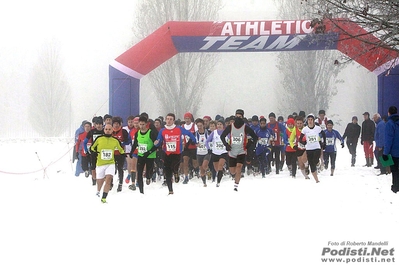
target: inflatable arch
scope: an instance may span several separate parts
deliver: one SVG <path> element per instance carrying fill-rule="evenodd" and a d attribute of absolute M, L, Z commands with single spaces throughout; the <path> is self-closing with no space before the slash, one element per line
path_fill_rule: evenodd
<path fill-rule="evenodd" d="M 213 22 L 183 22 L 171 21 L 166 23 L 150 35 L 123 53 L 112 62 L 109 67 L 109 113 L 125 118 L 131 115 L 139 114 L 140 79 L 157 67 L 178 53 L 189 52 L 253 52 L 286 51 L 323 50 L 337 49 L 363 66 L 378 75 L 378 111 L 382 114 L 386 114 L 388 106 L 398 104 L 399 94 L 399 67 L 393 68 L 398 63 L 397 52 L 374 45 L 381 41 L 368 33 L 358 25 L 352 22 L 338 20 L 334 21 L 335 27 L 328 20 L 324 24 L 325 28 L 322 33 L 316 34 L 310 26 L 310 20 L 276 20 L 274 21 L 235 21 Z M 349 37 L 349 35 L 363 38 L 367 38 L 367 42 Z M 387 69 L 391 69 L 390 75 L 386 75 Z"/>

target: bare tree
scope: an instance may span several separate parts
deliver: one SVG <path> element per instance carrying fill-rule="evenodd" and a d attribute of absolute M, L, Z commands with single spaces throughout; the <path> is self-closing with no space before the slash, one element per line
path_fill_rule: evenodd
<path fill-rule="evenodd" d="M 60 46 L 57 41 L 53 40 L 43 45 L 39 53 L 39 57 L 37 62 L 33 69 L 31 78 L 30 103 L 29 110 L 30 121 L 34 129 L 43 136 L 50 137 L 56 137 L 64 135 L 66 133 L 69 135 L 71 116 L 71 92 L 62 68 L 63 64 L 60 55 Z"/>
<path fill-rule="evenodd" d="M 218 57 L 214 54 L 196 53 L 186 53 L 177 55 L 160 66 L 148 75 L 153 89 L 160 104 L 160 112 L 164 114 L 170 112 L 174 112 L 180 118 L 185 112 L 190 111 L 195 115 L 201 105 L 203 95 L 207 85 L 207 78 L 213 70 Z M 139 12 L 137 12 L 137 24 L 135 25 L 134 32 L 138 38 L 142 39 L 168 21 L 175 20 L 187 21 L 216 20 L 219 12 L 222 6 L 222 0 L 207 1 L 199 0 L 171 1 L 169 0 L 141 0 L 139 3 Z"/>
<path fill-rule="evenodd" d="M 326 21 L 338 30 L 344 33 L 346 38 L 354 38 L 361 42 L 368 49 L 359 49 L 359 56 L 378 47 L 382 47 L 386 49 L 380 57 L 382 58 L 391 52 L 390 57 L 395 58 L 399 57 L 399 1 L 363 0 L 302 0 L 300 1 L 314 19 L 312 24 L 318 32 L 323 33 L 325 28 Z M 342 27 L 343 23 L 354 23 L 364 28 L 367 32 L 360 33 L 348 31 Z M 390 67 L 392 67 L 396 64 L 395 59 Z M 351 58 L 346 58 L 346 60 L 351 60 Z"/>
<path fill-rule="evenodd" d="M 8 110 L 5 112 L 0 112 L 0 120 L 4 123 L 10 125 L 15 123 L 16 117 L 20 117 L 21 113 L 17 111 L 22 109 L 23 107 L 20 100 L 16 101 L 17 94 L 15 92 L 15 86 L 13 86 L 12 81 L 18 79 L 18 71 L 13 71 L 12 73 L 8 73 L 5 71 L 0 71 L 0 92 L 1 90 L 0 104 L 4 110 Z M 4 130 L 0 132 L 0 137 L 4 137 L 15 136 L 15 128 L 13 128 L 13 132 L 11 132 Z"/>
<path fill-rule="evenodd" d="M 283 52 L 278 55 L 279 60 L 277 66 L 281 72 L 283 77 L 281 91 L 277 91 L 279 102 L 280 112 L 285 114 L 295 112 L 302 110 L 307 113 L 316 112 L 321 109 L 327 110 L 332 99 L 337 93 L 336 83 L 344 81 L 336 80 L 341 67 L 334 64 L 338 52 L 334 51 L 326 50 L 324 51 Z M 302 19 L 306 18 L 305 10 L 298 1 L 284 0 L 276 0 L 281 19 Z"/>

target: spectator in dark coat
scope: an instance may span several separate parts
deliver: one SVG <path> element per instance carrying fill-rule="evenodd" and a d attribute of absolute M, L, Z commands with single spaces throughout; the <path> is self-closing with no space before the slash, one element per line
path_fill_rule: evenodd
<path fill-rule="evenodd" d="M 379 113 L 377 113 L 373 115 L 373 120 L 376 124 L 376 128 L 374 137 L 375 143 L 375 147 L 374 154 L 377 162 L 377 166 L 373 168 L 377 169 L 380 169 L 380 174 L 386 174 L 386 170 L 384 166 L 383 168 L 379 159 L 383 154 L 384 142 L 385 123 L 381 118 L 381 117 Z"/>
<path fill-rule="evenodd" d="M 364 166 L 371 167 L 373 164 L 373 156 L 374 158 L 373 151 L 373 145 L 375 130 L 375 123 L 370 119 L 370 115 L 368 112 L 365 112 L 364 114 L 363 112 L 364 120 L 362 124 L 361 144 L 363 145 L 366 161 L 366 165 Z"/>
<path fill-rule="evenodd" d="M 353 167 L 355 166 L 356 158 L 356 150 L 361 130 L 360 124 L 359 126 L 358 124 L 358 120 L 357 116 L 353 116 L 352 119 L 352 123 L 348 123 L 343 136 L 343 139 L 347 138 L 347 142 L 346 140 L 347 146 L 349 151 L 352 156 L 351 161 L 351 166 Z"/>

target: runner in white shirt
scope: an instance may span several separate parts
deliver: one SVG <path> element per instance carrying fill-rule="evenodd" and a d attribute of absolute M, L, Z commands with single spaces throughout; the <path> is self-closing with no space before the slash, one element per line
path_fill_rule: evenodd
<path fill-rule="evenodd" d="M 223 176 L 223 169 L 224 165 L 228 158 L 228 153 L 220 137 L 220 136 L 224 130 L 225 123 L 221 118 L 217 123 L 217 129 L 215 130 L 211 133 L 206 141 L 206 146 L 209 151 L 211 150 L 212 155 L 211 156 L 211 161 L 213 162 L 214 168 L 217 173 L 217 182 L 216 186 L 219 187 Z"/>
<path fill-rule="evenodd" d="M 209 134 L 207 130 L 205 129 L 204 120 L 200 118 L 198 118 L 195 122 L 198 129 L 194 134 L 196 138 L 197 142 L 197 161 L 199 165 L 200 169 L 200 176 L 203 182 L 203 187 L 207 187 L 205 174 L 208 167 L 209 162 L 211 156 L 206 146 L 206 141 L 208 137 Z"/>
<path fill-rule="evenodd" d="M 325 145 L 326 141 L 325 133 L 320 126 L 315 125 L 315 117 L 312 113 L 307 116 L 307 126 L 303 128 L 299 139 L 300 143 L 305 145 L 308 161 L 313 176 L 317 184 L 319 182 L 317 174 L 317 164 L 318 164 L 322 148 L 323 150 Z M 323 141 L 321 142 L 320 134 L 322 135 Z"/>

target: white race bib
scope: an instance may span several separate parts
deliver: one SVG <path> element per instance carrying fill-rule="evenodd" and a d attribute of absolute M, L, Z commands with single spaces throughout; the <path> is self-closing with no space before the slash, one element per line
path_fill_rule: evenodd
<path fill-rule="evenodd" d="M 204 143 L 199 143 L 198 147 L 197 148 L 197 152 L 203 152 L 207 151 L 207 149 Z"/>
<path fill-rule="evenodd" d="M 233 135 L 232 140 L 232 144 L 238 145 L 236 144 L 242 144 L 243 142 L 243 137 L 239 136 L 234 137 Z"/>
<path fill-rule="evenodd" d="M 268 145 L 268 138 L 262 138 L 258 140 L 259 145 Z"/>
<path fill-rule="evenodd" d="M 316 143 L 318 138 L 317 137 L 316 135 L 309 135 L 311 136 L 306 136 L 307 142 L 310 143 Z"/>
<path fill-rule="evenodd" d="M 175 142 L 166 142 L 166 151 L 171 152 L 175 152 L 177 148 L 177 143 Z"/>
<path fill-rule="evenodd" d="M 326 145 L 333 145 L 334 143 L 334 138 L 326 138 Z"/>
<path fill-rule="evenodd" d="M 223 151 L 225 147 L 223 143 L 223 142 L 219 141 L 220 142 L 216 142 L 215 145 L 215 149 L 221 151 L 222 149 Z"/>
<path fill-rule="evenodd" d="M 102 150 L 101 151 L 101 159 L 104 160 L 112 160 L 113 150 L 108 149 L 104 149 Z"/>
<path fill-rule="evenodd" d="M 147 152 L 147 144 L 138 144 L 138 151 L 139 153 L 143 153 Z"/>

